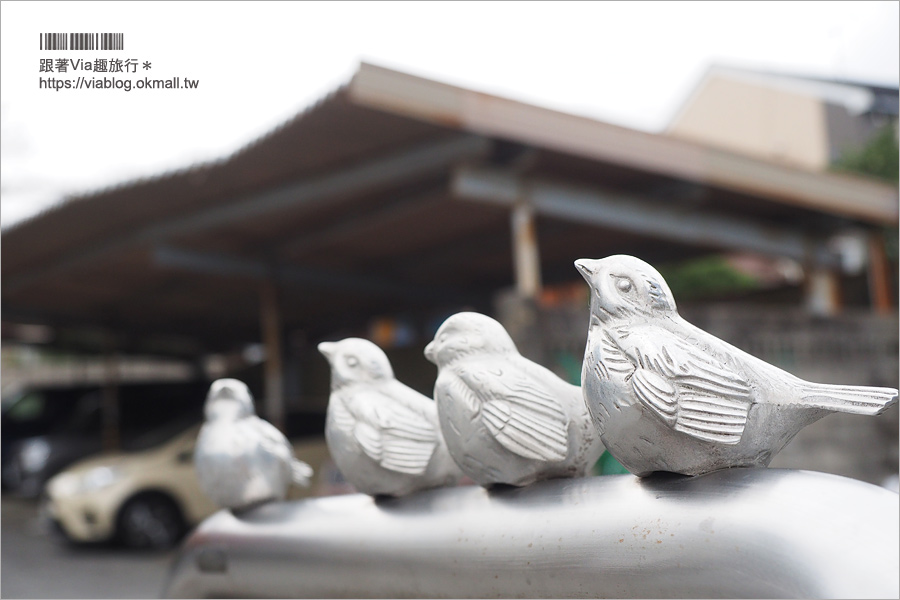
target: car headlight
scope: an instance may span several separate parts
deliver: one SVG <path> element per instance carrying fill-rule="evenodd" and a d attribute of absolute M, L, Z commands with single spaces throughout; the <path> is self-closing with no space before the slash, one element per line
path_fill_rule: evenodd
<path fill-rule="evenodd" d="M 54 498 L 69 497 L 101 490 L 111 486 L 123 478 L 123 474 L 118 468 L 106 466 L 97 466 L 81 474 L 73 472 L 63 472 L 52 478 L 47 485 L 48 494 Z"/>
<path fill-rule="evenodd" d="M 81 478 L 74 473 L 64 472 L 50 479 L 47 484 L 47 490 L 50 497 L 55 498 L 60 498 L 74 495 L 79 492 Z"/>
<path fill-rule="evenodd" d="M 50 454 L 50 446 L 48 442 L 40 437 L 23 442 L 19 455 L 21 466 L 23 470 L 29 473 L 34 473 L 39 471 L 45 467 Z"/>
<path fill-rule="evenodd" d="M 100 466 L 87 471 L 81 478 L 79 485 L 79 492 L 82 493 L 97 491 L 109 487 L 121 479 L 122 474 L 119 470 L 112 467 Z"/>

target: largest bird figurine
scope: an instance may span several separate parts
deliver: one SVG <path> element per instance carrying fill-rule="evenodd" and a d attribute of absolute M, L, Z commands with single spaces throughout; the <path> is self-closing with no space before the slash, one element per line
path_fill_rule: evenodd
<path fill-rule="evenodd" d="M 348 338 L 337 342 L 322 342 L 317 347 L 331 364 L 331 390 L 326 419 L 326 440 L 333 459 L 343 475 L 358 491 L 375 496 L 402 496 L 419 490 L 456 484 L 463 475 L 449 454 L 438 424 L 435 402 L 397 380 L 387 357 L 377 345 L 362 338 Z"/>
<path fill-rule="evenodd" d="M 586 403 L 608 451 L 631 472 L 642 477 L 658 470 L 693 475 L 731 467 L 764 467 L 805 426 L 834 411 L 875 416 L 897 402 L 897 389 L 819 384 L 802 380 L 725 342 L 687 322 L 678 314 L 673 296 L 663 277 L 650 265 L 632 256 L 617 255 L 598 260 L 580 259 L 574 263 L 591 288 L 590 323 L 582 375 L 582 386 Z"/>
<path fill-rule="evenodd" d="M 500 323 L 485 315 L 472 312 L 461 312 L 450 317 L 438 329 L 434 339 L 425 349 L 426 357 L 438 366 L 435 394 L 441 426 L 452 456 L 469 477 L 485 487 L 501 484 L 523 486 L 542 479 L 585 476 L 604 450 L 584 405 L 579 387 L 566 382 L 544 367 L 520 355 L 512 339 Z"/>

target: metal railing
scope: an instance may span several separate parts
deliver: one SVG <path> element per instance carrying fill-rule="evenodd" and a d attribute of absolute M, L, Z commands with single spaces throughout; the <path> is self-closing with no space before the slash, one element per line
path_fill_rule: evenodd
<path fill-rule="evenodd" d="M 547 481 L 523 488 L 484 489 L 471 487 L 437 489 L 398 499 L 374 499 L 360 494 L 264 505 L 236 515 L 226 509 L 210 517 L 187 539 L 173 567 L 164 593 L 166 597 L 371 597 L 688 598 L 739 597 L 898 598 L 899 495 L 869 484 L 823 473 L 770 469 L 733 469 L 696 477 L 662 475 L 641 479 L 628 475 Z"/>

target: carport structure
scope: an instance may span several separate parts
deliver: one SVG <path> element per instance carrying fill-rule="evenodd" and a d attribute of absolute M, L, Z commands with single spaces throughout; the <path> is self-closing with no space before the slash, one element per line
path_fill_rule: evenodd
<path fill-rule="evenodd" d="M 224 160 L 74 198 L 4 232 L 2 260 L 2 315 L 4 323 L 40 323 L 54 328 L 53 344 L 67 348 L 189 356 L 230 349 L 263 339 L 267 347 L 268 416 L 278 423 L 282 411 L 281 362 L 284 332 L 300 330 L 312 341 L 380 315 L 471 306 L 489 311 L 492 293 L 515 284 L 523 296 L 536 296 L 543 282 L 576 280 L 573 259 L 629 252 L 653 263 L 723 250 L 746 250 L 796 259 L 827 286 L 841 265 L 828 240 L 848 230 L 869 234 L 898 222 L 897 188 L 851 176 L 805 171 L 472 91 L 363 63 L 349 82 L 296 117 Z M 873 304 L 892 311 L 887 267 L 879 245 L 873 243 L 869 265 Z"/>

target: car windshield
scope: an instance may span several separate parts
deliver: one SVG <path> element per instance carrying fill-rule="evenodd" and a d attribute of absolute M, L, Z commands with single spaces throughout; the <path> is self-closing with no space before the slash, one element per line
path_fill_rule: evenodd
<path fill-rule="evenodd" d="M 199 421 L 195 418 L 182 418 L 162 426 L 149 431 L 145 431 L 133 437 L 122 442 L 122 449 L 131 452 L 139 451 L 149 449 L 163 444 L 169 441 L 188 429 L 199 424 Z"/>
<path fill-rule="evenodd" d="M 71 438 L 86 436 L 99 439 L 104 425 L 104 408 L 111 399 L 118 410 L 113 416 L 118 425 L 118 434 L 122 449 L 145 449 L 166 441 L 202 419 L 202 409 L 208 385 L 205 381 L 175 383 L 146 383 L 124 384 L 108 392 L 99 386 L 76 386 L 64 388 L 30 388 L 16 396 L 5 399 L 3 409 L 3 439 L 9 441 L 35 435 L 55 435 Z"/>
<path fill-rule="evenodd" d="M 98 388 L 82 388 L 51 389 L 53 388 L 27 390 L 11 400 L 4 402 L 3 411 L 3 421 L 6 423 L 52 431 L 62 427 L 73 419 L 82 420 L 91 412 L 91 406 L 94 402 L 93 396 L 99 392 Z"/>

